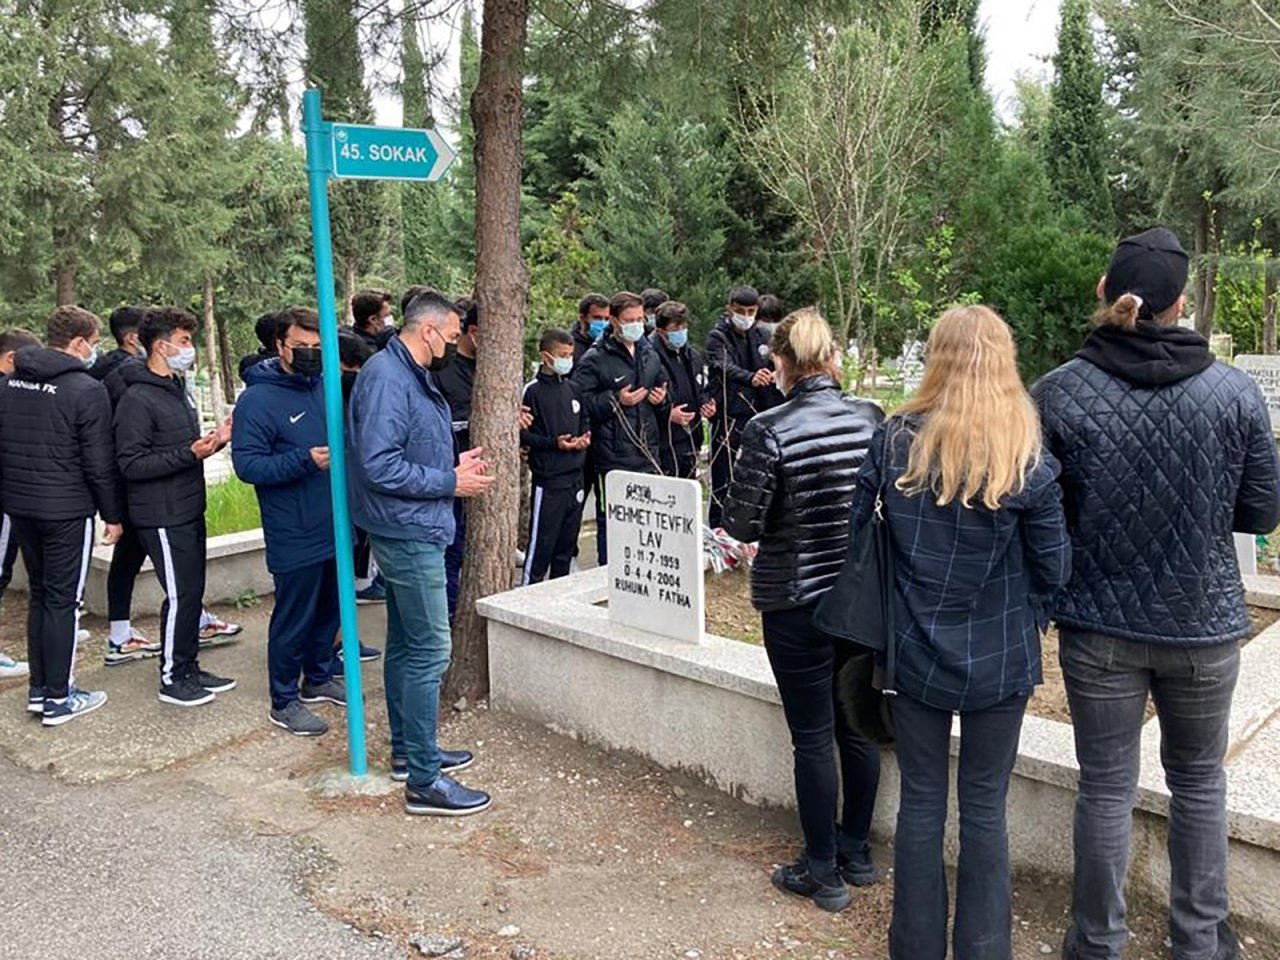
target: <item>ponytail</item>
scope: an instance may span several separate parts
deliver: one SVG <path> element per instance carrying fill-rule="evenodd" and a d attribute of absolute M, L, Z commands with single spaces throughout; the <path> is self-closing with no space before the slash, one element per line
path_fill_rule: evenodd
<path fill-rule="evenodd" d="M 1112 303 L 1101 305 L 1094 315 L 1093 321 L 1096 326 L 1112 326 L 1129 333 L 1135 331 L 1139 318 L 1150 319 L 1149 311 L 1143 318 L 1143 299 L 1136 294 L 1126 292 Z"/>

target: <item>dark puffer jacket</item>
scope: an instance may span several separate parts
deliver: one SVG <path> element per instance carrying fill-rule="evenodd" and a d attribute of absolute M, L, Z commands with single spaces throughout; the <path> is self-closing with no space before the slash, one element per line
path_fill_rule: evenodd
<path fill-rule="evenodd" d="M 664 473 L 675 475 L 681 466 L 693 463 L 703 444 L 705 432 L 700 410 L 710 397 L 706 387 L 706 379 L 702 356 L 690 345 L 678 350 L 671 348 L 661 334 L 655 331 L 648 339 L 663 366 L 668 380 L 667 414 L 659 423 L 661 463 Z M 670 410 L 681 405 L 696 415 L 686 427 L 679 427 L 670 420 Z"/>
<path fill-rule="evenodd" d="M 203 516 L 206 501 L 203 465 L 190 448 L 200 435 L 198 412 L 181 379 L 156 375 L 143 363 L 128 362 L 117 367 L 126 387 L 117 405 L 114 420 L 117 465 L 125 483 L 127 510 L 132 525 L 145 528 L 158 528 L 186 524 Z"/>
<path fill-rule="evenodd" d="M 12 515 L 49 520 L 74 520 L 100 514 L 105 523 L 121 522 L 121 503 L 116 481 L 110 405 L 106 389 L 88 374 L 81 361 L 59 350 L 30 346 L 15 354 L 15 370 L 0 395 L 0 487 L 6 512 Z"/>
<path fill-rule="evenodd" d="M 849 519 L 857 475 L 877 425 L 885 418 L 881 408 L 869 401 L 844 397 L 834 379 L 821 374 L 796 383 L 785 403 L 752 419 L 744 431 L 724 521 L 725 530 L 740 541 L 760 543 L 751 573 L 752 603 L 760 611 L 785 610 L 814 603 L 832 586 L 845 558 L 849 532 Z"/>
<path fill-rule="evenodd" d="M 1207 343 L 1193 331 L 1141 323 L 1134 334 L 1104 327 L 1093 332 L 1077 357 L 1042 378 L 1032 390 L 1043 421 L 1046 443 L 1061 463 L 1064 503 L 1073 549 L 1073 577 L 1055 603 L 1055 617 L 1061 626 L 1127 639 L 1177 644 L 1218 643 L 1244 638 L 1251 630 L 1231 532 L 1268 533 L 1280 522 L 1280 472 L 1266 407 L 1258 387 L 1246 373 L 1212 360 Z"/>
<path fill-rule="evenodd" d="M 571 379 L 590 418 L 592 435 L 591 453 L 597 472 L 602 474 L 617 469 L 657 474 L 659 462 L 659 419 L 670 415 L 667 405 L 653 405 L 646 399 L 630 407 L 623 406 L 618 396 L 620 389 L 642 387 L 651 390 L 667 383 L 665 371 L 653 348 L 643 339 L 637 342 L 633 355 L 612 333 L 607 333 L 586 354 L 580 364 L 575 367 Z"/>

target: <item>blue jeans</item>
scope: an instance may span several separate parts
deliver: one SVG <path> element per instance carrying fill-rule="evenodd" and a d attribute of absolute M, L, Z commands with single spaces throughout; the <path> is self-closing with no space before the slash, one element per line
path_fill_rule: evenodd
<path fill-rule="evenodd" d="M 1170 932 L 1175 960 L 1224 960 L 1235 953 L 1218 939 L 1227 917 L 1227 847 L 1225 755 L 1231 702 L 1239 672 L 1240 649 L 1236 642 L 1203 646 L 1146 643 L 1063 629 L 1060 650 L 1081 773 L 1075 816 L 1075 893 L 1065 955 L 1072 960 L 1119 960 L 1128 939 L 1124 893 L 1140 764 L 1140 744 L 1148 693 L 1153 699 L 1161 727 L 1161 757 L 1171 798 L 1168 831 L 1170 870 Z"/>
<path fill-rule="evenodd" d="M 392 539 L 370 534 L 370 543 L 386 587 L 387 636 L 384 657 L 384 680 L 393 755 L 408 759 L 410 788 L 425 790 L 439 777 L 441 760 L 437 740 L 440 687 L 450 663 L 452 645 L 446 594 L 445 544 Z"/>
<path fill-rule="evenodd" d="M 1012 956 L 1012 894 L 1007 839 L 1006 802 L 1009 781 L 1014 764 L 1027 698 L 1017 695 L 987 709 L 961 714 L 961 738 L 957 780 L 960 829 L 960 846 L 956 880 L 956 911 L 952 940 L 953 960 L 1009 960 Z M 949 780 L 953 713 L 928 706 L 901 694 L 893 702 L 897 756 L 901 777 L 901 795 L 895 842 L 894 905 L 890 933 L 890 957 L 894 960 L 945 960 L 947 949 L 948 891 L 943 854 Z"/>

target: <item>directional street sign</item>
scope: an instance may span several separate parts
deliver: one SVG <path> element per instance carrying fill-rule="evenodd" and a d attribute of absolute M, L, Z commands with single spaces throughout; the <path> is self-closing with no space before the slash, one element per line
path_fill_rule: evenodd
<path fill-rule="evenodd" d="M 454 150 L 435 129 L 417 129 L 333 123 L 331 139 L 333 152 L 332 173 L 336 178 L 421 181 L 428 182 L 440 180 L 456 157 Z"/>

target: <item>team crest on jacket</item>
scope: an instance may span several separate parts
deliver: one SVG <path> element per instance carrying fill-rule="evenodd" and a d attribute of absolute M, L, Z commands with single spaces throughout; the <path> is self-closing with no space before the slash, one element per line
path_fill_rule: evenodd
<path fill-rule="evenodd" d="M 574 414 L 579 414 L 581 410 L 581 405 L 578 399 L 572 399 L 572 410 Z"/>
<path fill-rule="evenodd" d="M 763 358 L 768 358 L 770 353 L 768 345 L 763 343 L 758 346 L 758 351 L 759 355 Z"/>

